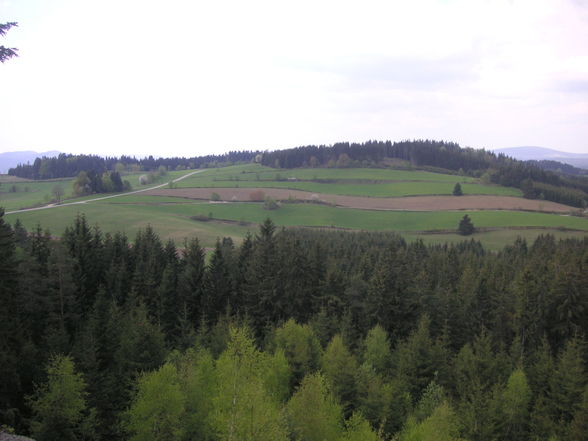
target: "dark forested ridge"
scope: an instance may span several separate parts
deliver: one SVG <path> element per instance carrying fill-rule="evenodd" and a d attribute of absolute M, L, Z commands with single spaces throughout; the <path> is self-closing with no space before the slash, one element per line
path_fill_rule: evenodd
<path fill-rule="evenodd" d="M 551 236 L 540 236 L 532 245 L 519 240 L 497 253 L 487 252 L 477 241 L 466 241 L 457 245 L 425 246 L 420 242 L 408 243 L 394 233 L 349 233 L 301 229 L 279 230 L 268 220 L 238 247 L 229 239 L 220 239 L 208 256 L 195 238 L 180 245 L 162 241 L 151 227 L 137 234 L 132 245 L 124 234 L 104 234 L 79 215 L 58 242 L 40 228 L 27 233 L 18 222 L 13 229 L 0 217 L 0 423 L 41 440 L 93 439 L 106 440 L 376 440 L 380 439 L 419 440 L 584 440 L 588 421 L 587 352 L 585 337 L 588 327 L 588 239 L 557 241 Z"/>
<path fill-rule="evenodd" d="M 219 163 L 228 163 L 249 162 L 260 152 L 244 151 L 236 151 L 218 155 L 210 155 L 187 158 L 183 157 L 155 158 L 151 156 L 141 159 L 129 156 L 113 157 L 102 157 L 94 155 L 74 155 L 62 153 L 55 157 L 46 157 L 36 158 L 32 164 L 21 164 L 11 169 L 7 172 L 11 175 L 29 179 L 50 179 L 76 176 L 81 172 L 92 172 L 99 175 L 109 171 L 116 171 L 118 163 L 126 170 L 143 171 L 155 170 L 162 166 L 169 170 L 193 169 L 210 166 L 214 166 Z"/>

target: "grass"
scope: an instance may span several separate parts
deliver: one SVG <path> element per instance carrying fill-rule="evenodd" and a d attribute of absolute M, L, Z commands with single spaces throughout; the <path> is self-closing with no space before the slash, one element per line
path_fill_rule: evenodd
<path fill-rule="evenodd" d="M 382 197 L 395 197 L 425 195 L 451 195 L 456 182 L 460 181 L 464 194 L 485 195 L 522 196 L 522 192 L 515 188 L 481 184 L 475 178 L 426 172 L 384 169 L 300 169 L 280 171 L 259 165 L 246 165 L 212 169 L 184 180 L 177 184 L 178 188 L 196 187 L 201 188 L 252 188 L 256 187 L 269 188 L 284 188 L 325 194 Z M 335 182 L 316 182 L 316 180 L 332 180 Z M 286 180 L 292 177 L 303 180 L 293 181 Z M 303 181 L 309 179 L 314 181 Z"/>
<path fill-rule="evenodd" d="M 60 185 L 64 192 L 61 202 L 77 202 L 118 193 L 107 193 L 95 194 L 74 198 L 72 194 L 74 177 L 65 179 L 36 181 L 28 180 L 19 180 L 15 182 L 2 182 L 0 186 L 0 207 L 4 207 L 6 211 L 10 211 L 39 206 L 50 203 L 54 199 L 53 190 L 55 186 Z M 136 173 L 125 175 L 121 178 L 130 182 L 134 190 L 137 190 L 151 186 L 167 182 L 182 176 L 191 171 L 172 171 L 163 176 L 157 177 L 153 183 L 145 186 L 139 185 L 139 177 L 147 172 Z M 10 192 L 13 187 L 16 191 Z"/>
<path fill-rule="evenodd" d="M 461 236 L 451 233 L 430 235 L 422 232 L 438 230 L 455 230 L 459 221 L 464 214 L 469 214 L 475 226 L 481 228 L 540 227 L 544 233 L 546 228 L 556 231 L 568 229 L 588 232 L 588 219 L 576 217 L 539 213 L 508 211 L 420 212 L 358 210 L 310 204 L 283 204 L 279 210 L 265 211 L 260 203 L 240 203 L 214 204 L 198 202 L 189 204 L 180 198 L 162 198 L 150 196 L 132 195 L 119 198 L 80 205 L 58 207 L 53 209 L 5 215 L 10 223 L 19 218 L 27 228 L 34 228 L 39 223 L 57 236 L 61 235 L 66 225 L 70 225 L 77 213 L 85 213 L 90 224 L 98 224 L 104 232 L 124 231 L 132 239 L 138 230 L 151 224 L 162 237 L 180 241 L 187 237 L 197 236 L 205 246 L 212 246 L 217 237 L 231 236 L 237 243 L 249 231 L 256 231 L 256 227 L 249 224 L 259 224 L 269 216 L 278 226 L 336 227 L 357 230 L 380 231 L 384 230 L 401 232 L 409 237 L 424 237 L 427 242 L 437 242 L 463 240 Z M 509 234 L 496 232 L 478 233 L 474 237 L 489 245 L 507 243 L 506 237 L 514 239 L 518 235 L 528 234 L 525 230 L 510 230 Z M 195 221 L 191 217 L 198 217 L 209 221 Z"/>
<path fill-rule="evenodd" d="M 385 180 L 400 181 L 406 180 L 411 181 L 454 182 L 477 182 L 475 178 L 456 175 L 444 174 L 415 170 L 402 170 L 374 168 L 331 168 L 276 169 L 256 164 L 248 164 L 207 170 L 204 174 L 190 178 L 187 180 L 209 180 L 256 181 L 260 180 L 279 181 L 283 179 L 294 178 L 301 180 L 337 180 L 341 179 L 354 180 L 385 181 Z"/>
<path fill-rule="evenodd" d="M 217 237 L 232 237 L 237 244 L 248 231 L 257 232 L 257 225 L 269 217 L 279 226 L 335 227 L 353 230 L 397 231 L 409 240 L 420 238 L 427 243 L 457 242 L 465 239 L 453 232 L 462 216 L 468 213 L 477 228 L 489 228 L 494 230 L 475 233 L 472 237 L 492 249 L 498 249 L 520 236 L 532 241 L 537 235 L 549 232 L 561 238 L 585 236 L 588 232 L 588 219 L 542 213 L 510 211 L 450 211 L 428 212 L 387 211 L 350 209 L 310 204 L 283 204 L 279 210 L 265 211 L 260 203 L 236 203 L 214 204 L 190 201 L 184 198 L 151 196 L 139 193 L 83 204 L 6 215 L 6 220 L 13 223 L 18 217 L 29 230 L 38 224 L 60 237 L 66 225 L 71 225 L 77 213 L 84 213 L 91 224 L 98 224 L 103 232 L 125 232 L 132 241 L 138 231 L 150 224 L 164 239 L 171 238 L 179 243 L 186 238 L 197 237 L 205 247 L 213 246 Z M 210 169 L 181 181 L 178 186 L 194 187 L 237 187 L 284 187 L 324 193 L 378 196 L 403 196 L 411 194 L 450 194 L 456 181 L 460 180 L 465 193 L 518 195 L 516 189 L 482 185 L 472 178 L 417 171 L 378 169 L 315 169 L 277 170 L 255 164 Z M 32 204 L 33 196 L 42 198 L 55 187 L 56 181 L 21 182 L 14 185 L 29 186 L 29 192 L 15 193 L 18 197 L 0 200 L 0 204 L 15 209 Z M 173 171 L 153 184 L 165 182 L 183 175 L 191 171 Z M 293 176 L 299 179 L 335 179 L 328 183 L 281 180 Z M 124 176 L 139 190 L 138 178 L 142 173 Z M 71 186 L 71 179 L 61 181 L 63 186 Z M 105 195 L 92 195 L 78 200 L 100 197 Z M 361 181 L 370 180 L 380 182 L 369 184 Z"/>
<path fill-rule="evenodd" d="M 73 179 L 69 179 L 44 181 L 21 181 L 8 183 L 4 182 L 0 185 L 0 206 L 5 208 L 6 211 L 15 210 L 46 204 L 50 202 L 54 197 L 53 190 L 56 186 L 61 186 L 65 194 L 64 198 L 71 194 Z M 9 191 L 13 188 L 15 191 Z"/>

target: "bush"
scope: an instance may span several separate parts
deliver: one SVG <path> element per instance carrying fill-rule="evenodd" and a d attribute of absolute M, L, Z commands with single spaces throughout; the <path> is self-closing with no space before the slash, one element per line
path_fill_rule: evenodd
<path fill-rule="evenodd" d="M 279 208 L 280 208 L 280 206 L 278 202 L 268 196 L 265 199 L 264 203 L 263 208 L 267 210 L 275 210 Z"/>
<path fill-rule="evenodd" d="M 214 192 L 213 192 L 210 197 L 210 200 L 213 201 L 220 201 L 221 199 L 220 195 L 218 193 Z"/>

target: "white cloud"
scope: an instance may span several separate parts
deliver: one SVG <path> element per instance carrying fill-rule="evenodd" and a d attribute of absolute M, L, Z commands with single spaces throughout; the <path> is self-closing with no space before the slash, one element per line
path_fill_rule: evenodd
<path fill-rule="evenodd" d="M 535 144 L 577 151 L 587 150 L 588 129 L 585 88 L 588 78 L 588 9 L 579 2 L 484 0 L 363 1 L 221 1 L 215 2 L 172 0 L 165 2 L 129 0 L 31 2 L 5 2 L 0 4 L 21 24 L 9 41 L 21 49 L 21 58 L 0 65 L 0 89 L 0 152 L 21 148 L 55 148 L 64 151 L 90 151 L 98 153 L 197 154 L 240 148 L 271 148 L 346 140 L 423 137 L 448 139 L 479 147 L 497 147 L 521 144 Z"/>

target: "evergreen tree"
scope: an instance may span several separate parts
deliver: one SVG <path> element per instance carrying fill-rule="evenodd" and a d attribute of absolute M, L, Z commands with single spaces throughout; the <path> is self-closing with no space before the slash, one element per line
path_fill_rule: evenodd
<path fill-rule="evenodd" d="M 462 196 L 463 194 L 463 192 L 460 184 L 459 182 L 455 184 L 452 194 L 454 195 L 452 196 Z"/>
<path fill-rule="evenodd" d="M 85 439 L 93 439 L 93 422 L 92 415 L 87 406 L 86 397 L 86 386 L 81 374 L 75 372 L 73 360 L 66 356 L 55 356 L 49 362 L 47 369 L 47 383 L 40 387 L 30 401 L 33 412 L 33 420 L 31 425 L 33 436 L 40 441 L 61 441 Z"/>
<path fill-rule="evenodd" d="M 475 229 L 473 224 L 469 216 L 466 213 L 460 221 L 458 227 L 458 233 L 462 235 L 470 235 L 474 233 Z"/>

